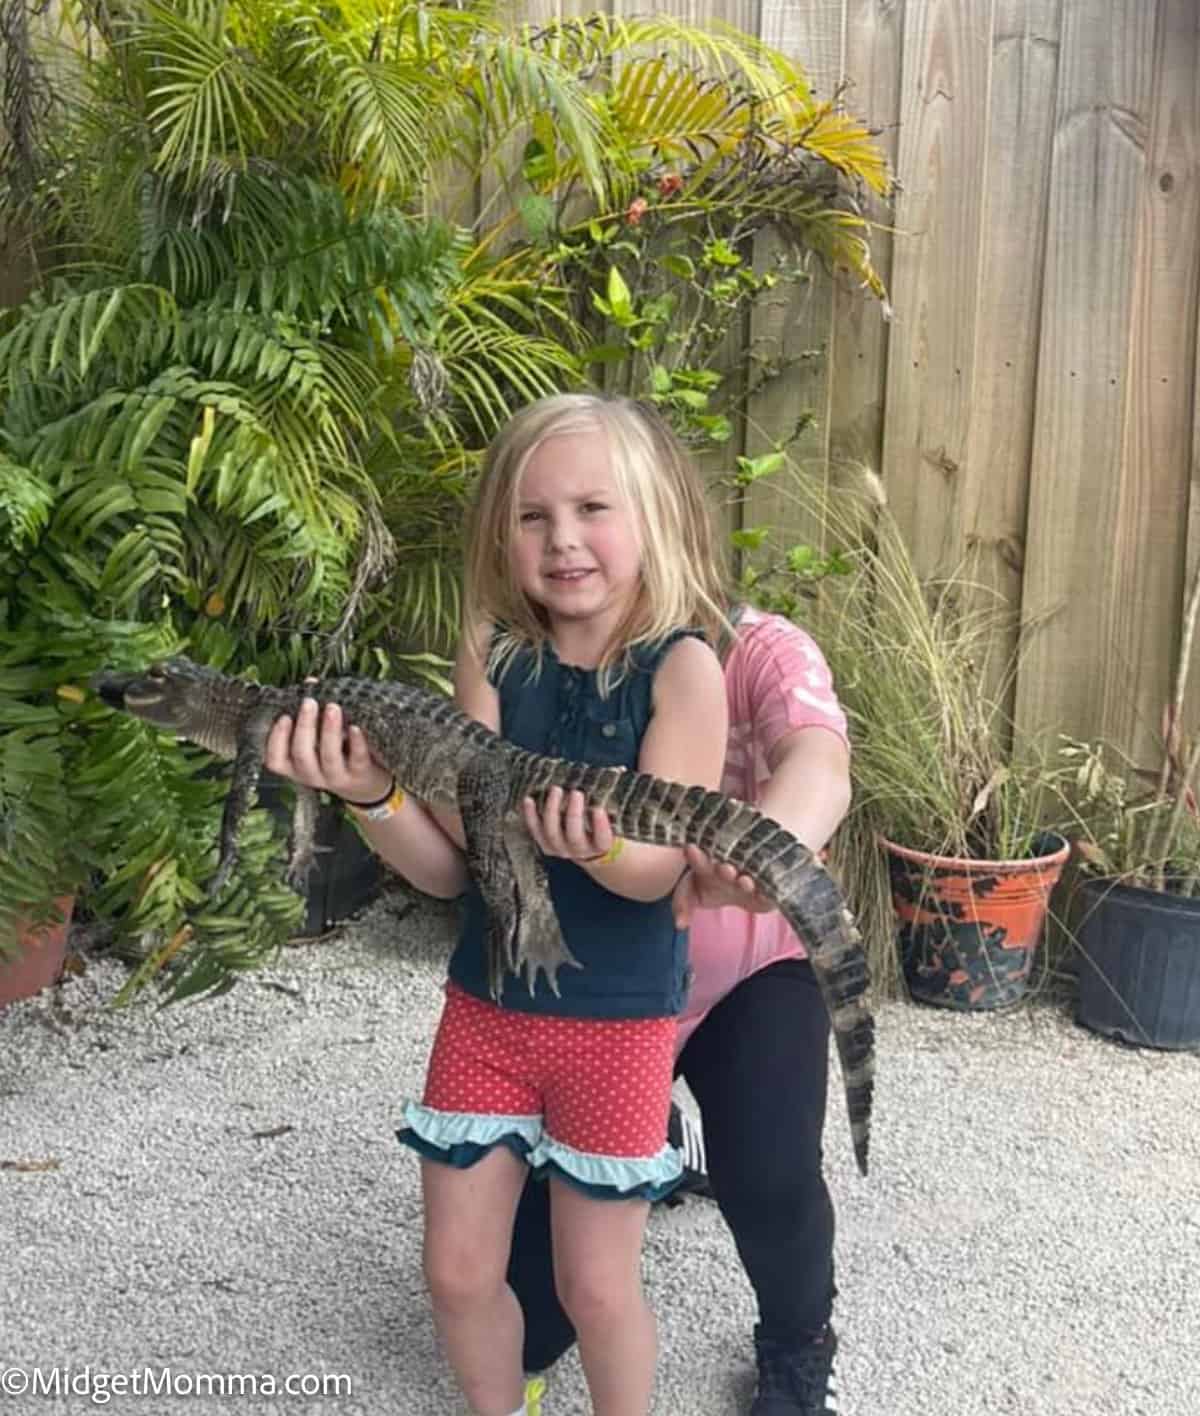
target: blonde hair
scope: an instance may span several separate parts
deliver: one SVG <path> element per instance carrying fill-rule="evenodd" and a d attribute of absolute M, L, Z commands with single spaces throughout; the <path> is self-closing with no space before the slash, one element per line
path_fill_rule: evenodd
<path fill-rule="evenodd" d="M 521 480 L 532 454 L 549 438 L 592 431 L 606 438 L 616 487 L 634 513 L 641 554 L 640 589 L 598 662 L 598 684 L 604 693 L 628 670 L 631 652 L 680 628 L 700 628 L 718 653 L 732 631 L 725 612 L 728 599 L 726 575 L 699 473 L 685 448 L 654 409 L 627 398 L 578 393 L 549 396 L 531 404 L 512 417 L 489 448 L 467 524 L 464 611 L 469 634 L 487 624 L 501 631 L 492 646 L 479 646 L 495 674 L 522 648 L 534 649 L 538 664 L 549 641 L 549 623 L 543 608 L 526 597 L 515 577 L 511 547 L 518 528 L 518 499 Z"/>

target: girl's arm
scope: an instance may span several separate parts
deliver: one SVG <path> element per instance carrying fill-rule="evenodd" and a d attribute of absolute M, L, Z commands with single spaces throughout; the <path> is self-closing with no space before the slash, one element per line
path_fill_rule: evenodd
<path fill-rule="evenodd" d="M 336 703 L 327 705 L 322 716 L 314 699 L 304 699 L 294 720 L 284 715 L 272 726 L 263 761 L 269 770 L 307 786 L 333 793 L 349 803 L 378 800 L 388 789 L 392 775 L 371 757 L 363 733 L 355 726 L 346 731 L 342 711 Z M 384 861 L 420 890 L 437 897 L 452 898 L 466 889 L 467 873 L 463 855 L 423 804 L 406 795 L 399 810 L 382 821 L 367 821 L 361 814 L 357 817 L 371 845 Z"/>
<path fill-rule="evenodd" d="M 728 712 L 723 673 L 714 652 L 701 641 L 691 637 L 676 642 L 664 659 L 654 680 L 654 713 L 641 744 L 638 769 L 671 780 L 713 788 L 719 786 L 726 746 Z M 572 791 L 565 800 L 558 788 L 549 792 L 540 816 L 532 799 L 525 799 L 525 819 L 531 834 L 545 853 L 571 858 L 609 890 L 631 899 L 653 901 L 671 892 L 687 862 L 679 849 L 624 842 L 614 860 L 606 859 L 615 840 L 605 811 L 586 807 L 582 793 Z"/>

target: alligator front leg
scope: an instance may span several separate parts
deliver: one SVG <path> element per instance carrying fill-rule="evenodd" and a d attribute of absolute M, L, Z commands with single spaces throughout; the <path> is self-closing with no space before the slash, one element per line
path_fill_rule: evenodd
<path fill-rule="evenodd" d="M 217 871 L 208 887 L 208 897 L 213 900 L 224 890 L 236 866 L 239 852 L 238 840 L 241 825 L 253 802 L 262 770 L 266 740 L 274 721 L 279 715 L 277 709 L 267 709 L 249 716 L 239 738 L 231 781 L 224 807 L 219 840 L 220 847 Z"/>
<path fill-rule="evenodd" d="M 493 997 L 500 998 L 505 971 L 520 973 L 523 967 L 528 988 L 533 993 L 539 971 L 544 971 L 551 990 L 558 994 L 557 971 L 562 965 L 580 966 L 565 945 L 551 899 L 542 860 L 518 813 L 510 809 L 510 767 L 489 753 L 480 753 L 458 774 L 457 795 L 464 828 L 468 866 L 484 900 L 489 916 L 488 952 L 489 984 Z"/>

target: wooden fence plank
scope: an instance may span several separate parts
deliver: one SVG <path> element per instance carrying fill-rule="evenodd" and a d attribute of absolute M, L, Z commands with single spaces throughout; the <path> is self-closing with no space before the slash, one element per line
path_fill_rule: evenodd
<path fill-rule="evenodd" d="M 862 462 L 878 472 L 881 466 L 889 326 L 877 301 L 866 293 L 838 284 L 834 289 L 829 412 L 829 449 L 832 460 Z M 896 170 L 900 113 L 903 0 L 847 0 L 845 39 L 846 106 L 878 133 L 877 140 Z M 889 288 L 892 276 L 894 211 L 885 203 L 874 200 L 865 212 L 878 226 L 870 236 L 874 264 Z"/>
<path fill-rule="evenodd" d="M 1151 650 L 1121 662 L 1113 650 L 1130 642 L 1125 598 L 1145 587 L 1137 567 L 1117 550 L 1119 521 L 1140 494 L 1124 480 L 1151 472 L 1127 465 L 1126 428 L 1144 422 L 1144 389 L 1131 385 L 1145 376 L 1130 360 L 1130 341 L 1135 324 L 1135 291 L 1146 287 L 1138 256 L 1155 58 L 1156 9 L 1140 0 L 1078 0 L 1064 7 L 1047 234 L 1047 258 L 1026 548 L 1023 620 L 1029 631 L 1016 698 L 1018 726 L 1093 736 L 1117 728 L 1133 677 L 1140 677 Z M 1131 556 L 1134 562 L 1145 559 L 1149 546 Z"/>
<path fill-rule="evenodd" d="M 1159 0 L 1150 138 L 1142 197 L 1130 367 L 1130 400 L 1113 556 L 1121 578 L 1115 586 L 1110 672 L 1104 676 L 1103 729 L 1158 764 L 1163 715 L 1173 682 L 1181 609 L 1186 597 L 1187 521 L 1194 413 L 1196 308 L 1200 293 L 1200 98 L 1194 78 L 1200 65 L 1200 32 L 1194 0 Z M 1128 664 L 1137 667 L 1132 677 L 1123 671 Z"/>
<path fill-rule="evenodd" d="M 996 0 L 992 46 L 992 74 L 983 205 L 982 260 L 966 452 L 960 473 L 962 532 L 967 574 L 981 589 L 970 598 L 985 613 L 1005 621 L 992 636 L 990 663 L 992 688 L 1004 688 L 1003 706 L 1011 714 L 1015 685 L 1007 681 L 1007 669 L 1017 645 L 1017 616 L 1020 603 L 1045 248 L 1047 202 L 1054 121 L 1061 0 Z M 1010 620 L 1002 614 L 1006 606 L 1015 611 Z"/>
<path fill-rule="evenodd" d="M 973 384 L 980 281 L 994 0 L 911 0 L 905 10 L 898 176 L 903 188 L 898 206 L 892 296 L 896 319 L 890 335 L 882 468 L 889 497 L 920 574 L 952 572 L 960 562 L 963 482 Z"/>
<path fill-rule="evenodd" d="M 833 295 L 831 282 L 816 259 L 809 259 L 807 283 L 779 289 L 757 307 L 750 322 L 750 349 L 785 361 L 785 370 L 748 401 L 745 449 L 748 456 L 756 456 L 778 444 L 786 444 L 793 458 L 823 468 L 829 455 Z M 845 0 L 825 0 L 799 6 L 792 0 L 762 0 L 761 38 L 803 66 L 817 98 L 832 98 L 843 76 Z M 777 544 L 816 539 L 818 532 L 810 516 L 804 514 L 785 482 L 768 479 L 749 488 L 743 515 L 746 525 L 772 526 Z M 774 236 L 759 236 L 754 258 L 758 270 L 769 268 L 781 247 Z M 811 415 L 812 421 L 797 438 L 794 432 L 803 415 Z"/>
<path fill-rule="evenodd" d="M 1200 568 L 1200 300 L 1193 314 L 1192 371 L 1193 393 L 1193 415 L 1189 467 L 1184 586 L 1187 595 Z M 1184 721 L 1186 729 L 1194 738 L 1200 731 L 1200 649 L 1193 649 L 1185 701 Z M 1194 87 L 1193 101 L 1200 110 L 1200 59 L 1193 57 L 1191 65 Z M 1196 11 L 1193 56 L 1200 54 L 1200 7 Z M 1194 163 L 1190 180 L 1200 182 L 1200 171 Z"/>

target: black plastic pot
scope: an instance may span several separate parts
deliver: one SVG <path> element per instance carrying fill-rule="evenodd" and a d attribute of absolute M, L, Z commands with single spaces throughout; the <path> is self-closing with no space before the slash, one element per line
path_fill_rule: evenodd
<path fill-rule="evenodd" d="M 1082 882 L 1083 910 L 1077 933 L 1081 950 L 1077 1020 L 1090 1029 L 1131 1044 L 1167 1049 L 1200 1048 L 1200 900 L 1098 880 Z"/>
<path fill-rule="evenodd" d="M 325 932 L 371 902 L 380 893 L 383 877 L 379 860 L 366 845 L 340 803 L 324 800 L 318 812 L 316 827 L 317 854 L 307 884 L 305 921 L 298 931 L 298 938 Z M 284 779 L 264 770 L 258 788 L 258 802 L 289 828 L 291 820 L 290 792 L 285 793 Z"/>

